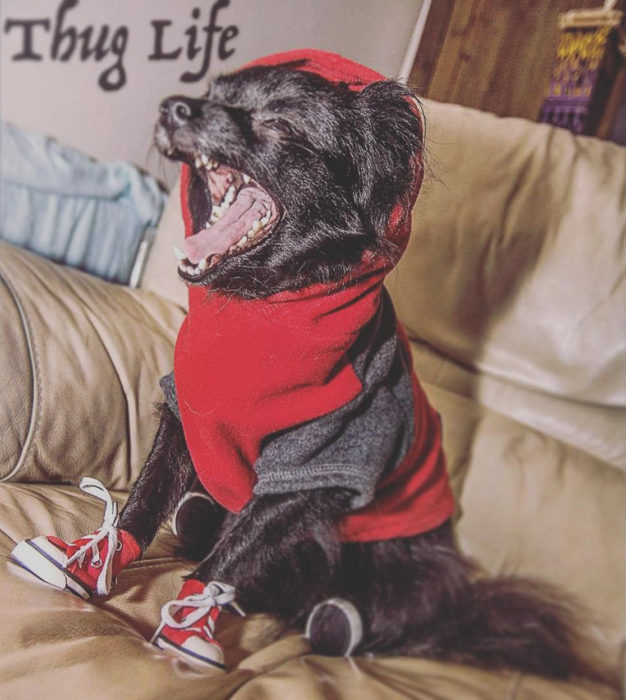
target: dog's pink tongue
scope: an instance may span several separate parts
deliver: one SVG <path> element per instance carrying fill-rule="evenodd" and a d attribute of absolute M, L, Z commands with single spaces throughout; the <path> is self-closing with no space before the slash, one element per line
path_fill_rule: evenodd
<path fill-rule="evenodd" d="M 217 254 L 223 254 L 243 237 L 252 226 L 255 220 L 262 218 L 265 211 L 264 205 L 256 199 L 253 187 L 248 187 L 240 191 L 236 199 L 218 221 L 208 228 L 204 229 L 193 235 L 186 238 L 183 243 L 184 252 L 191 263 L 196 264 L 205 258 Z"/>

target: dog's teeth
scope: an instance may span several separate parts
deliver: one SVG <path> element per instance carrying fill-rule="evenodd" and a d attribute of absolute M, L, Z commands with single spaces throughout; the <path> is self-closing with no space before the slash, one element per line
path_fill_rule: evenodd
<path fill-rule="evenodd" d="M 247 184 L 250 182 L 251 178 L 247 174 L 243 174 L 243 181 L 246 185 Z"/>
<path fill-rule="evenodd" d="M 173 248 L 174 252 L 175 255 L 178 260 L 182 260 L 185 259 L 186 255 L 185 254 L 179 247 L 175 245 Z"/>
<path fill-rule="evenodd" d="M 196 156 L 194 163 L 196 168 L 198 169 L 201 167 L 202 163 L 200 156 Z"/>
<path fill-rule="evenodd" d="M 255 220 L 245 236 L 249 239 L 252 239 L 263 227 L 264 221 L 263 219 L 259 220 Z"/>
<path fill-rule="evenodd" d="M 201 271 L 203 271 L 206 269 L 207 265 L 207 260 L 208 259 L 204 258 L 197 264 L 197 268 Z"/>
<path fill-rule="evenodd" d="M 233 184 L 228 190 L 225 196 L 224 201 L 228 204 L 229 204 L 234 200 L 236 192 L 236 188 Z"/>
<path fill-rule="evenodd" d="M 268 223 L 271 216 L 271 214 L 270 210 L 267 210 L 265 214 L 260 220 L 262 225 L 266 225 Z"/>
<path fill-rule="evenodd" d="M 208 162 L 209 164 L 209 159 L 207 155 L 206 154 L 202 154 L 200 158 L 201 160 L 202 165 L 207 166 Z"/>
<path fill-rule="evenodd" d="M 213 207 L 213 210 L 218 218 L 221 218 L 228 209 L 235 196 L 235 192 L 233 188 L 233 192 L 231 193 L 230 189 L 226 194 L 221 204 Z"/>

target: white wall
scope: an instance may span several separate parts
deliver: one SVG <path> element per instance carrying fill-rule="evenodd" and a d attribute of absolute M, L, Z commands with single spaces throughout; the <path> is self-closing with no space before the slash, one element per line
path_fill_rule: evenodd
<path fill-rule="evenodd" d="M 47 133 L 100 159 L 122 158 L 132 161 L 163 178 L 169 179 L 151 145 L 152 129 L 160 99 L 173 93 L 201 94 L 208 77 L 196 82 L 181 82 L 184 72 L 199 73 L 202 63 L 207 32 L 203 31 L 213 11 L 219 31 L 214 32 L 209 73 L 227 72 L 256 57 L 291 48 L 314 47 L 334 51 L 368 65 L 389 77 L 400 77 L 402 64 L 409 65 L 416 49 L 416 27 L 423 23 L 430 0 L 29 0 L 2 0 L 0 7 L 0 108 L 2 117 L 30 129 Z M 91 25 L 91 46 L 100 35 L 104 24 L 110 27 L 103 43 L 104 55 L 81 60 L 82 32 Z M 153 21 L 168 20 L 173 24 L 163 27 L 162 53 L 173 53 L 181 48 L 177 59 L 148 60 L 155 51 L 156 30 Z M 58 44 L 55 58 L 53 37 L 64 2 L 67 6 L 61 28 L 71 30 Z M 191 60 L 187 55 L 187 40 L 195 30 L 201 50 Z M 72 52 L 71 27 L 77 39 Z M 25 21 L 41 20 L 35 25 L 18 24 Z M 198 20 L 191 17 L 195 7 L 199 10 Z M 30 31 L 31 47 L 25 46 Z"/>

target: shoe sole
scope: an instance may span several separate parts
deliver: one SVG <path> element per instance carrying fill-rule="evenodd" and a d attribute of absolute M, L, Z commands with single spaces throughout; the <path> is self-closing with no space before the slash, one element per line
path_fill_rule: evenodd
<path fill-rule="evenodd" d="M 179 658 L 181 658 L 195 665 L 200 665 L 206 669 L 214 669 L 225 673 L 226 669 L 224 664 L 220 662 L 201 655 L 196 653 L 169 640 L 160 635 L 154 639 L 153 644 L 162 650 L 173 654 Z"/>
<path fill-rule="evenodd" d="M 185 493 L 179 502 L 171 519 L 170 523 L 173 533 L 178 537 L 180 536 L 178 524 L 177 524 L 179 512 L 185 503 L 190 500 L 196 498 L 207 501 L 212 504 L 214 504 L 213 499 L 207 494 L 200 492 L 190 491 Z"/>
<path fill-rule="evenodd" d="M 355 606 L 347 600 L 339 598 L 331 598 L 315 606 L 308 617 L 304 636 L 309 640 L 314 648 L 318 646 L 311 637 L 315 637 L 314 627 L 316 623 L 315 618 L 323 615 L 325 610 L 334 609 L 340 611 L 349 632 L 348 638 L 343 649 L 338 649 L 330 654 L 347 657 L 351 655 L 354 650 L 360 643 L 363 637 L 363 623 L 359 612 Z M 319 650 L 317 653 L 325 654 L 325 651 Z"/>
<path fill-rule="evenodd" d="M 38 541 L 26 539 L 17 544 L 10 554 L 10 560 L 18 565 L 41 581 L 57 589 L 69 592 L 84 600 L 91 598 L 92 592 L 82 582 L 65 569 L 67 555 L 55 545 L 44 538 L 37 538 Z"/>

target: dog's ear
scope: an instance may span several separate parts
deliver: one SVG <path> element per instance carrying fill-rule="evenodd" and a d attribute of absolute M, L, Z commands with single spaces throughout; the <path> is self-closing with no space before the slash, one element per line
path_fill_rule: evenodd
<path fill-rule="evenodd" d="M 354 198 L 363 218 L 364 225 L 380 239 L 384 234 L 393 204 L 409 191 L 414 181 L 416 168 L 421 168 L 421 153 L 423 145 L 423 122 L 416 98 L 408 88 L 394 81 L 381 81 L 372 84 L 363 89 L 356 98 L 359 138 L 359 142 L 354 152 L 357 181 Z"/>

